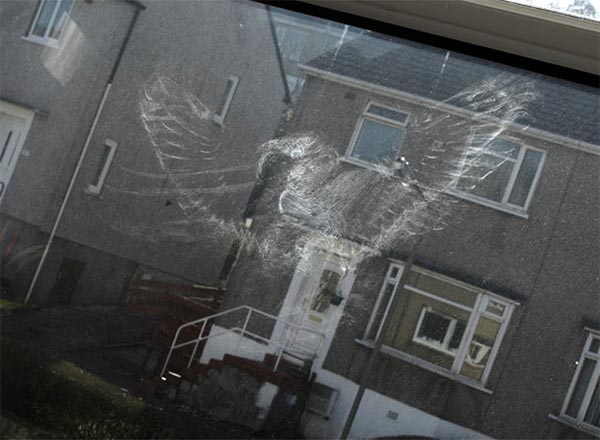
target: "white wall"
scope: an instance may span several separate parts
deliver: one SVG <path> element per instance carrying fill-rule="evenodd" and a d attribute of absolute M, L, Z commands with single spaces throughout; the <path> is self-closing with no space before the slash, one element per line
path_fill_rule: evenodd
<path fill-rule="evenodd" d="M 365 393 L 350 433 L 350 438 L 372 438 L 399 435 L 416 435 L 433 437 L 439 439 L 490 439 L 484 435 L 444 420 L 368 389 Z M 316 381 L 341 391 L 329 421 L 315 414 L 306 413 L 303 419 L 303 432 L 306 438 L 339 438 L 358 386 L 354 382 L 326 370 L 319 370 Z M 398 415 L 395 420 L 387 416 L 391 411 Z"/>
<path fill-rule="evenodd" d="M 248 338 L 234 333 L 228 332 L 226 328 L 215 325 L 212 325 L 210 333 L 211 337 L 207 341 L 200 360 L 201 363 L 206 364 L 212 359 L 222 360 L 225 354 L 229 354 L 253 360 L 263 361 L 265 354 L 274 353 L 275 347 L 260 343 Z M 224 331 L 222 335 L 214 336 Z"/>

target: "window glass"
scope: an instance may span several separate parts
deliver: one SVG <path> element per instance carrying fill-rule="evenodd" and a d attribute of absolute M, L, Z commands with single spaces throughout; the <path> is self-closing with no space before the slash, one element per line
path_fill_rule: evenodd
<path fill-rule="evenodd" d="M 392 297 L 392 294 L 395 288 L 395 283 L 388 282 L 384 284 L 384 287 L 378 303 L 374 312 L 371 325 L 367 334 L 367 339 L 373 341 L 376 339 L 382 320 L 385 311 Z"/>
<path fill-rule="evenodd" d="M 409 354 L 446 369 L 451 369 L 457 349 L 457 342 L 461 338 L 469 318 L 469 312 L 407 290 L 402 291 L 404 306 L 390 311 L 388 318 L 390 322 L 389 329 L 383 340 L 385 345 Z"/>
<path fill-rule="evenodd" d="M 475 333 L 467 350 L 466 355 L 461 374 L 476 380 L 480 380 L 484 370 L 490 358 L 491 352 L 497 337 L 501 326 L 500 322 L 485 317 L 481 317 L 476 328 Z"/>
<path fill-rule="evenodd" d="M 93 185 L 97 185 L 100 183 L 101 177 L 107 165 L 112 148 L 108 145 L 104 145 L 102 154 L 98 167 L 96 175 L 93 181 Z"/>
<path fill-rule="evenodd" d="M 588 333 L 586 344 L 586 348 L 582 352 L 577 368 L 573 377 L 571 387 L 568 392 L 561 413 L 589 427 L 600 427 L 600 397 L 599 393 L 600 379 L 600 358 L 598 355 L 599 343 L 600 339 L 593 333 Z"/>
<path fill-rule="evenodd" d="M 594 389 L 588 409 L 584 418 L 584 422 L 597 427 L 600 427 L 600 381 Z"/>
<path fill-rule="evenodd" d="M 227 109 L 228 103 L 234 90 L 233 90 L 235 83 L 233 79 L 228 79 L 226 84 L 225 89 L 215 113 L 216 116 L 220 117 L 224 117 L 224 113 L 225 113 Z"/>
<path fill-rule="evenodd" d="M 581 406 L 586 392 L 589 385 L 596 362 L 588 358 L 584 358 L 581 368 L 566 411 L 566 414 L 574 418 L 577 418 Z"/>
<path fill-rule="evenodd" d="M 591 341 L 590 345 L 589 350 L 591 353 L 599 353 L 600 349 L 600 338 L 593 338 Z"/>
<path fill-rule="evenodd" d="M 62 0 L 57 10 L 50 34 L 50 38 L 58 39 L 65 25 L 70 10 L 73 2 L 72 0 Z"/>
<path fill-rule="evenodd" d="M 483 382 L 490 369 L 493 346 L 500 343 L 498 338 L 502 327 L 507 325 L 506 312 L 510 305 L 480 293 L 466 285 L 460 286 L 457 282 L 420 270 L 412 269 L 408 275 L 404 289 L 399 294 L 394 292 L 394 287 L 400 280 L 385 280 L 377 305 L 372 312 L 371 324 L 365 335 L 365 339 L 373 341 L 377 338 L 377 333 L 386 322 L 387 329 L 382 342 L 385 346 L 477 382 Z M 485 312 L 496 316 L 492 317 L 483 316 L 478 301 L 482 294 L 487 304 Z M 395 305 L 385 315 L 385 311 L 394 300 L 394 295 L 399 295 Z"/>
<path fill-rule="evenodd" d="M 45 37 L 57 4 L 58 0 L 42 0 L 40 12 L 32 30 L 32 34 L 41 37 Z"/>
<path fill-rule="evenodd" d="M 404 123 L 408 120 L 408 115 L 402 113 L 395 110 L 373 104 L 371 104 L 367 110 L 369 114 L 371 114 L 383 117 L 394 120 L 398 122 Z"/>
<path fill-rule="evenodd" d="M 379 165 L 390 166 L 393 161 L 398 157 L 404 134 L 404 130 L 375 120 L 365 119 L 361 124 L 357 139 L 352 150 L 351 156 L 364 161 Z"/>
<path fill-rule="evenodd" d="M 520 206 L 525 206 L 529 194 L 532 188 L 534 179 L 541 162 L 543 154 L 538 151 L 528 149 L 525 154 L 523 161 L 518 173 L 508 201 L 512 204 Z"/>
<path fill-rule="evenodd" d="M 408 276 L 406 284 L 426 292 L 438 295 L 447 299 L 469 307 L 473 307 L 477 298 L 477 293 L 474 291 L 442 280 L 433 276 L 416 271 L 411 271 Z"/>
<path fill-rule="evenodd" d="M 502 317 L 503 316 L 506 309 L 506 305 L 497 302 L 489 299 L 486 309 L 487 312 L 491 313 L 500 317 Z"/>
<path fill-rule="evenodd" d="M 530 48 L 536 59 L 555 54 L 556 67 L 483 49 L 500 46 L 495 31 L 465 37 L 467 44 L 330 12 L 303 1 L 197 0 L 13 0 L 0 2 L 0 315 L 2 436 L 57 438 L 408 438 L 535 438 L 598 435 L 600 348 L 598 299 L 600 240 L 600 95 L 596 79 L 560 68 L 560 55 L 548 48 L 562 38 L 544 26 L 545 13 L 532 12 L 531 33 L 548 36 L 549 47 Z M 459 13 L 470 0 L 442 3 L 452 30 L 468 33 L 482 10 L 501 0 L 486 0 L 477 15 Z M 568 62 L 585 64 L 589 47 L 574 41 Z M 403 2 L 352 2 L 386 14 Z M 3 432 L 12 414 L 37 432 Z M 563 17 L 550 27 L 572 26 L 585 34 L 593 24 Z M 432 20 L 435 7 L 427 1 L 422 3 L 423 21 Z M 597 0 L 563 0 L 582 10 Z"/>
<path fill-rule="evenodd" d="M 340 275 L 333 271 L 325 269 L 322 273 L 315 296 L 311 305 L 311 309 L 320 313 L 325 313 L 329 307 L 331 300 L 337 295 L 337 289 L 340 279 Z"/>

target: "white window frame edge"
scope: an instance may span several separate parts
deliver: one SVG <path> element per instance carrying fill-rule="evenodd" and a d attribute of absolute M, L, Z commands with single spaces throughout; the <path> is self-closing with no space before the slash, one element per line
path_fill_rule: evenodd
<path fill-rule="evenodd" d="M 56 15 L 64 0 L 58 0 L 54 8 L 48 24 L 44 37 L 32 34 L 37 22 L 40 14 L 43 8 L 43 5 L 49 0 L 40 0 L 36 13 L 26 36 L 20 37 L 24 40 L 57 49 L 59 48 L 59 42 L 62 35 L 62 31 L 58 39 L 52 38 L 50 37 L 50 33 L 54 25 L 54 21 L 56 20 Z M 68 12 L 69 16 L 75 2 L 73 2 Z"/>
<path fill-rule="evenodd" d="M 474 291 L 477 295 L 476 301 L 473 307 L 469 307 L 407 285 L 403 287 L 416 293 L 471 312 L 460 344 L 455 356 L 452 367 L 448 369 L 442 369 L 448 373 L 462 377 L 460 373 L 471 341 L 474 335 L 480 318 L 485 317 L 500 323 L 500 327 L 490 352 L 488 360 L 481 377 L 480 382 L 469 378 L 484 387 L 487 383 L 489 376 L 515 308 L 519 303 L 488 291 L 425 269 L 412 265 L 411 270 L 423 273 L 454 285 Z M 386 275 L 380 289 L 375 305 L 372 310 L 370 318 L 363 337 L 365 343 L 372 342 L 367 338 L 374 324 L 376 313 L 381 303 L 387 282 L 395 282 L 393 291 L 382 315 L 381 322 L 375 335 L 375 340 L 379 337 L 383 324 L 388 316 L 390 307 L 397 292 L 398 285 L 405 268 L 405 263 L 397 260 L 390 259 Z M 499 316 L 486 311 L 487 305 L 490 298 L 506 306 L 503 316 Z M 433 371 L 437 371 L 440 367 L 418 357 L 419 365 L 426 364 L 434 367 Z M 397 279 L 389 276 L 393 267 L 399 267 Z M 416 357 L 385 345 L 381 347 L 401 353 L 409 357 Z"/>
<path fill-rule="evenodd" d="M 97 184 L 89 184 L 87 188 L 87 192 L 94 195 L 99 195 L 101 192 L 106 178 L 110 170 L 112 162 L 114 158 L 118 146 L 117 142 L 111 139 L 106 139 L 104 143 L 103 142 L 103 147 L 109 147 L 110 150 L 105 162 L 101 164 L 102 168 Z"/>
<path fill-rule="evenodd" d="M 24 131 L 25 136 L 22 137 L 25 138 L 30 128 L 35 115 L 35 111 L 22 106 L 17 105 L 7 101 L 0 99 L 0 111 L 4 112 L 23 119 L 27 122 Z"/>
<path fill-rule="evenodd" d="M 386 125 L 404 129 L 404 137 L 407 133 L 407 128 L 411 117 L 411 113 L 400 108 L 392 107 L 386 104 L 382 104 L 378 101 L 372 99 L 368 99 L 366 104 L 363 109 L 356 124 L 348 145 L 345 152 L 344 156 L 340 158 L 342 161 L 365 167 L 372 170 L 382 172 L 392 172 L 386 167 L 377 165 L 367 161 L 362 160 L 352 156 L 352 152 L 363 125 L 365 119 L 371 119 Z M 405 114 L 407 117 L 404 123 L 380 116 L 372 114 L 367 111 L 371 104 L 394 111 Z"/>
<path fill-rule="evenodd" d="M 220 115 L 214 114 L 213 118 L 214 122 L 222 126 L 224 125 L 224 122 L 230 106 L 237 89 L 239 82 L 239 77 L 231 75 L 227 78 L 227 82 L 231 80 L 233 84 L 229 93 L 226 98 L 226 100 Z"/>
<path fill-rule="evenodd" d="M 488 207 L 500 210 L 524 218 L 529 218 L 528 209 L 538 184 L 547 154 L 546 150 L 532 146 L 524 142 L 520 139 L 505 135 L 500 135 L 494 138 L 501 139 L 517 144 L 520 147 L 517 159 L 507 158 L 505 159 L 514 163 L 513 168 L 506 187 L 503 194 L 502 201 L 498 202 L 457 189 L 458 181 L 460 177 L 455 180 L 453 188 L 449 188 L 444 192 L 450 195 Z M 526 198 L 525 205 L 522 207 L 508 202 L 523 162 L 525 155 L 528 150 L 540 152 L 542 156 L 535 175 Z M 471 144 L 476 136 L 485 136 L 484 134 L 478 133 L 476 128 L 470 128 L 469 144 Z M 490 153 L 490 155 L 501 158 L 499 155 Z"/>
<path fill-rule="evenodd" d="M 600 429 L 583 421 L 588 408 L 593 393 L 596 387 L 588 385 L 591 383 L 597 383 L 600 379 L 600 354 L 590 355 L 585 356 L 589 350 L 592 340 L 600 338 L 600 332 L 586 327 L 587 337 L 579 358 L 577 367 L 574 373 L 558 417 L 559 421 L 563 419 L 567 420 L 578 429 L 582 428 L 586 428 L 597 435 L 600 434 Z M 570 402 L 576 385 L 579 378 L 584 361 L 587 357 L 597 361 L 590 377 L 590 381 L 586 385 L 586 391 L 578 410 L 577 418 L 567 415 L 566 411 Z"/>
<path fill-rule="evenodd" d="M 382 315 L 382 321 L 387 315 L 392 302 L 391 300 L 395 295 L 398 285 L 398 283 L 401 278 L 404 271 L 404 265 L 392 262 L 388 267 L 384 280 L 382 284 L 375 304 L 367 325 L 364 337 L 366 339 L 371 331 L 374 324 L 376 312 L 381 304 L 387 283 L 393 283 L 393 288 L 387 305 L 386 305 Z M 395 278 L 389 277 L 394 267 L 398 268 L 398 272 Z M 375 335 L 375 340 L 378 338 L 381 331 L 381 326 L 380 324 Z"/>
<path fill-rule="evenodd" d="M 421 309 L 420 315 L 414 330 L 412 338 L 412 342 L 422 345 L 434 350 L 453 356 L 456 354 L 447 348 L 456 328 L 457 319 L 439 312 L 433 310 L 432 306 L 426 306 Z M 430 342 L 427 339 L 417 336 L 423 321 L 425 313 L 431 313 L 442 317 L 450 321 L 448 328 L 441 346 L 435 344 Z M 462 337 L 460 342 L 462 344 Z"/>
<path fill-rule="evenodd" d="M 556 134 L 514 122 L 507 123 L 497 118 L 481 114 L 445 103 L 398 90 L 342 75 L 330 72 L 307 65 L 298 65 L 307 75 L 327 80 L 352 87 L 356 89 L 379 95 L 387 99 L 396 99 L 423 106 L 432 110 L 444 112 L 469 119 L 478 122 L 483 122 L 506 126 L 507 130 L 522 133 L 526 136 L 560 145 L 568 148 L 586 152 L 595 155 L 600 155 L 600 145 L 598 145 Z"/>

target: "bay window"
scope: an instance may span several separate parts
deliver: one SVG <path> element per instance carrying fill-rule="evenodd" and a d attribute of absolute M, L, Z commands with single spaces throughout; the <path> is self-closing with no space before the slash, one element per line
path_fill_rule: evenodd
<path fill-rule="evenodd" d="M 384 320 L 389 321 L 389 326 L 383 338 L 383 351 L 437 371 L 441 370 L 479 384 L 485 384 L 511 315 L 515 303 L 492 293 L 414 266 L 410 270 L 404 288 L 398 292 L 398 286 L 404 267 L 399 263 L 392 263 L 389 268 L 365 335 L 366 342 L 375 341 L 382 330 Z M 401 295 L 393 309 L 392 304 L 396 295 Z"/>

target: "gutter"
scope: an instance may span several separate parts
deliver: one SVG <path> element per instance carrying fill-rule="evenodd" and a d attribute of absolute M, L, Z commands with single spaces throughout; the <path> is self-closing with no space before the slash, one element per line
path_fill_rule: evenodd
<path fill-rule="evenodd" d="M 284 65 L 283 64 L 280 47 L 279 41 L 277 35 L 272 13 L 270 5 L 265 6 L 267 12 L 268 20 L 271 33 L 274 45 L 280 73 L 284 87 L 284 91 L 285 95 L 283 101 L 286 104 L 291 104 L 292 101 Z"/>
<path fill-rule="evenodd" d="M 66 191 L 46 244 L 31 281 L 23 303 L 27 305 L 30 300 L 38 279 L 47 257 L 66 207 L 87 152 L 98 122 L 111 89 L 113 81 L 132 33 L 141 11 L 145 10 L 146 6 L 136 0 L 123 0 L 127 3 L 135 7 L 134 14 L 129 24 L 127 31 L 115 60 L 101 99 L 96 111 L 95 116 L 87 134 L 86 139 L 79 155 L 78 161 L 72 174 Z"/>
<path fill-rule="evenodd" d="M 435 100 L 370 82 L 331 72 L 308 65 L 303 64 L 298 67 L 308 75 L 341 84 L 371 93 L 377 94 L 389 98 L 403 100 L 435 110 L 440 110 L 477 121 L 496 123 L 506 123 L 498 118 L 481 114 L 440 101 Z M 512 122 L 506 125 L 512 130 L 521 132 L 525 135 L 539 139 L 559 144 L 566 147 L 600 156 L 600 146 L 589 142 L 575 139 L 518 123 Z"/>

